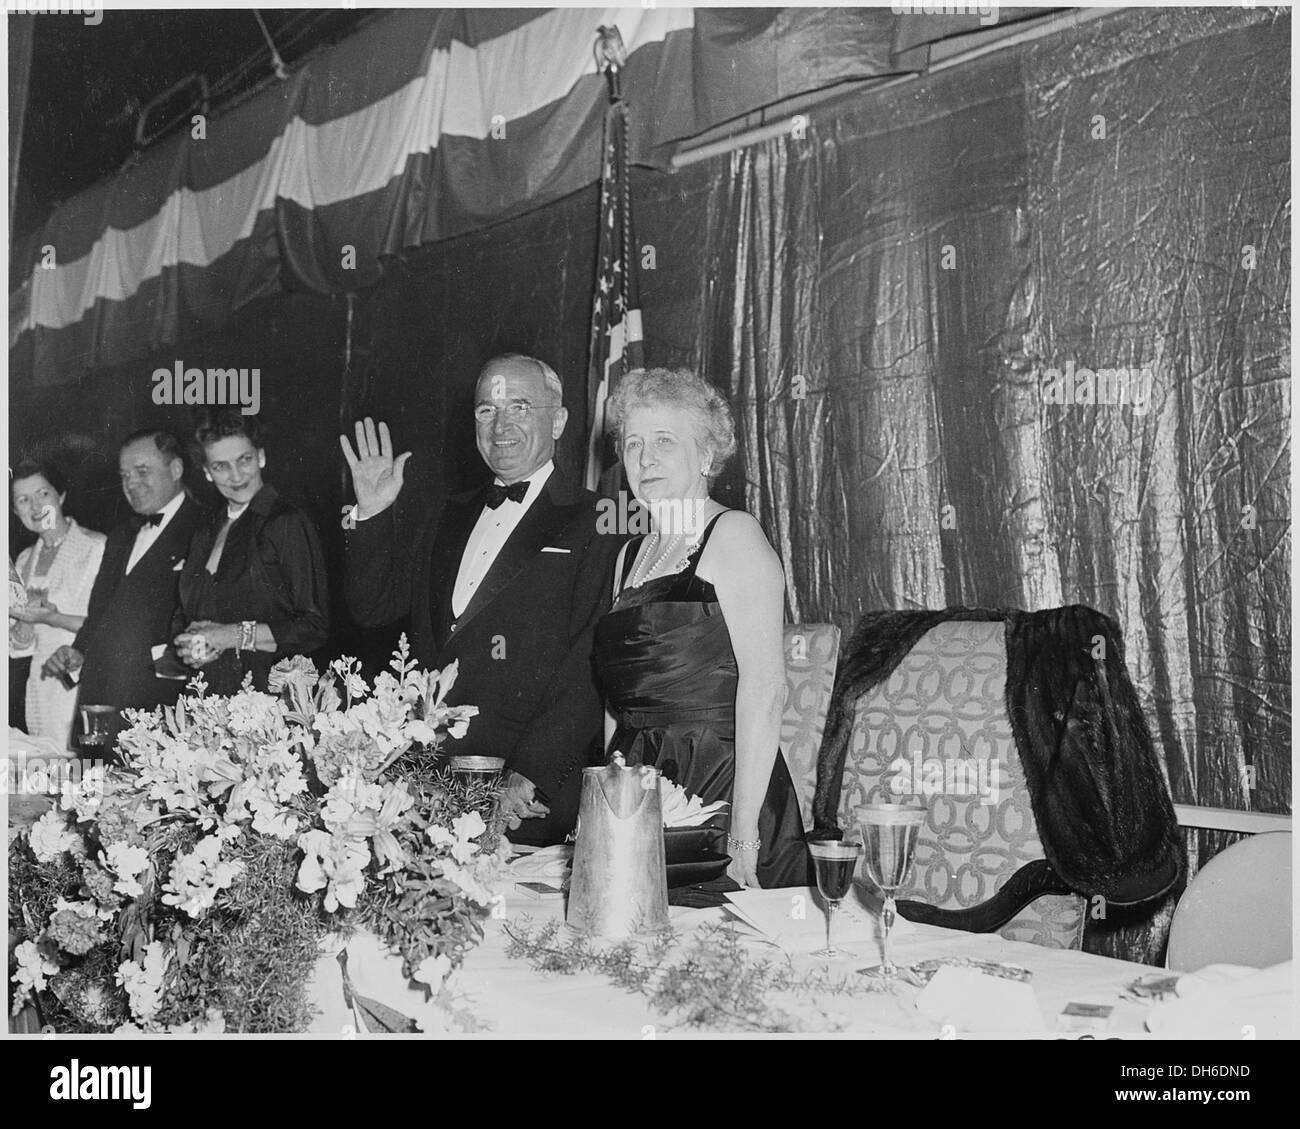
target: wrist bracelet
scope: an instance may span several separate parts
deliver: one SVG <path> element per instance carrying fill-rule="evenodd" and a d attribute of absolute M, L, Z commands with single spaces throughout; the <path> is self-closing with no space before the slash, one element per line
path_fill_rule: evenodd
<path fill-rule="evenodd" d="M 256 639 L 256 621 L 240 621 L 238 633 L 238 637 L 235 649 L 237 656 L 241 656 L 244 650 L 254 650 Z"/>
<path fill-rule="evenodd" d="M 738 850 L 749 850 L 758 851 L 761 847 L 761 840 L 757 839 L 750 841 L 739 840 L 727 835 L 727 844 L 729 849 Z"/>

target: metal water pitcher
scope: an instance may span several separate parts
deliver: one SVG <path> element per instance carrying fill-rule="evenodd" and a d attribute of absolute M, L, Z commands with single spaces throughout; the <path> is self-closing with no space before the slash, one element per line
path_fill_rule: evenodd
<path fill-rule="evenodd" d="M 669 927 L 663 821 L 658 771 L 650 766 L 627 766 L 614 760 L 603 767 L 585 767 L 566 920 L 575 929 L 600 937 L 625 937 L 654 933 Z"/>

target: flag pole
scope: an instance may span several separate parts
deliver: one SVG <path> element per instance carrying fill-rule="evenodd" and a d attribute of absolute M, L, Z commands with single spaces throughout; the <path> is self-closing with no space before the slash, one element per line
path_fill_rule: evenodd
<path fill-rule="evenodd" d="M 599 220 L 595 288 L 590 342 L 588 376 L 589 433 L 585 479 L 586 487 L 613 496 L 620 486 L 621 467 L 606 467 L 606 403 L 623 373 L 641 364 L 640 314 L 635 283 L 627 127 L 627 105 L 623 98 L 621 75 L 627 63 L 627 53 L 617 26 L 600 26 L 594 49 L 597 66 L 606 77 L 608 100 L 603 125 Z"/>

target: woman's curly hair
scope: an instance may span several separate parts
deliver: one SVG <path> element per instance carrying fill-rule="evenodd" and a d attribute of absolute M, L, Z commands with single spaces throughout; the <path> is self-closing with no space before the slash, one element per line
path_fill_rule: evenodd
<path fill-rule="evenodd" d="M 225 438 L 241 436 L 247 439 L 256 450 L 264 447 L 262 428 L 256 416 L 245 415 L 236 407 L 202 408 L 196 413 L 191 447 L 196 462 L 200 467 L 206 463 L 205 448 Z"/>
<path fill-rule="evenodd" d="M 633 370 L 624 377 L 608 401 L 607 414 L 616 441 L 621 446 L 624 424 L 629 413 L 638 406 L 665 405 L 686 409 L 696 417 L 698 445 L 709 461 L 708 477 L 711 485 L 736 449 L 735 425 L 731 410 L 726 400 L 716 388 L 689 370 L 654 368 Z"/>

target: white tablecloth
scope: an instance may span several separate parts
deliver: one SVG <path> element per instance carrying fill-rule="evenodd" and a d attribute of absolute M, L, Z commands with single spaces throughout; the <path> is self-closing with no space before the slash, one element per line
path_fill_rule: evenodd
<path fill-rule="evenodd" d="M 1113 1005 L 1108 1028 L 1089 1033 L 1098 1036 L 1143 1037 L 1147 1006 L 1121 1001 L 1120 992 L 1138 977 L 1158 971 L 1150 967 L 1072 951 L 901 922 L 891 942 L 891 954 L 898 965 L 940 958 L 965 957 L 1021 966 L 1032 973 L 1031 985 L 1042 1023 L 1036 1029 L 1012 1033 L 992 1018 L 984 1029 L 940 1023 L 917 1011 L 918 988 L 901 982 L 888 992 L 861 997 L 836 996 L 825 1001 L 825 1009 L 847 1023 L 837 1037 L 879 1038 L 1008 1037 L 1080 1038 L 1058 1025 L 1058 1015 L 1068 1002 Z M 562 901 L 508 897 L 503 919 L 489 921 L 484 942 L 469 955 L 453 983 L 462 1003 L 491 1028 L 488 1037 L 627 1039 L 702 1037 L 711 1033 L 674 1026 L 672 1018 L 653 1012 L 644 996 L 622 991 L 597 974 L 560 975 L 533 971 L 526 960 L 507 957 L 505 926 L 528 917 L 537 922 L 563 915 Z M 832 963 L 832 972 L 850 976 L 859 968 L 878 963 L 881 953 L 875 931 L 836 925 L 835 942 L 852 955 Z M 339 992 L 320 996 L 325 1011 L 312 1030 L 325 1033 L 356 1030 L 356 1019 L 343 1005 Z M 729 918 L 725 909 L 693 910 L 675 907 L 671 911 L 672 926 L 683 936 L 702 924 Z M 797 971 L 826 967 L 826 960 L 799 954 L 788 956 Z M 751 951 L 773 959 L 788 959 L 781 950 L 754 937 Z M 400 1010 L 401 1000 L 385 1000 Z"/>

